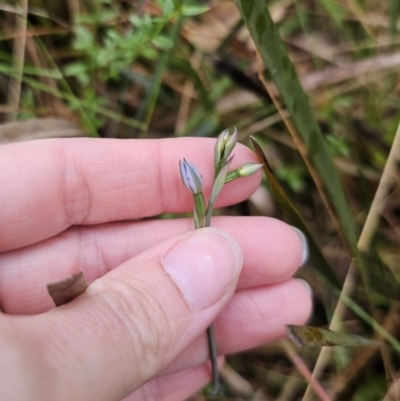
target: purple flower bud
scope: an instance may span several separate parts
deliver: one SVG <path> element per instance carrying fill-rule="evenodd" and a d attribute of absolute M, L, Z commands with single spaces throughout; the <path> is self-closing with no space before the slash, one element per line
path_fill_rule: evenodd
<path fill-rule="evenodd" d="M 182 180 L 184 185 L 194 194 L 198 194 L 202 192 L 202 177 L 195 166 L 191 163 L 184 159 L 179 161 L 179 167 Z"/>

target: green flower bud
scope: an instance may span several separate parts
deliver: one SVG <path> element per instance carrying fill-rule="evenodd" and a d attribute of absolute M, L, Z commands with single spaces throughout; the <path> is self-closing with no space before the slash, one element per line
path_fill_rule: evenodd
<path fill-rule="evenodd" d="M 224 154 L 224 159 L 227 160 L 233 150 L 236 145 L 238 136 L 238 132 L 235 126 L 232 134 L 230 134 L 226 141 L 225 149 Z"/>
<path fill-rule="evenodd" d="M 244 163 L 238 170 L 238 174 L 239 172 L 240 177 L 245 177 L 253 175 L 255 173 L 263 167 L 263 164 L 251 163 Z"/>
<path fill-rule="evenodd" d="M 229 135 L 229 130 L 227 129 L 223 131 L 222 131 L 218 137 L 214 148 L 214 166 L 217 166 L 223 156 L 227 139 Z"/>
<path fill-rule="evenodd" d="M 264 164 L 249 163 L 245 163 L 239 168 L 232 171 L 227 174 L 225 181 L 225 183 L 227 183 L 235 179 L 242 177 L 246 177 L 252 175 L 258 171 L 263 165 Z"/>
<path fill-rule="evenodd" d="M 214 166 L 218 174 L 220 168 L 221 168 L 223 163 L 227 160 L 234 148 L 236 144 L 237 140 L 237 135 L 238 135 L 236 127 L 234 127 L 234 131 L 230 134 L 229 129 L 222 131 L 218 137 L 214 149 Z"/>

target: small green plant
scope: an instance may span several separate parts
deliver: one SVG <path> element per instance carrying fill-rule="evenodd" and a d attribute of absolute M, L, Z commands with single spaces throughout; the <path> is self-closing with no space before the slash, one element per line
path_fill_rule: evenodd
<path fill-rule="evenodd" d="M 228 172 L 230 164 L 234 156 L 230 156 L 237 142 L 237 131 L 235 127 L 232 133 L 227 129 L 222 132 L 218 137 L 214 149 L 214 180 L 209 200 L 207 206 L 204 199 L 203 190 L 203 181 L 201 175 L 193 164 L 184 159 L 179 162 L 179 167 L 182 181 L 188 190 L 193 194 L 194 206 L 193 214 L 194 218 L 194 224 L 196 229 L 210 226 L 213 209 L 216 200 L 223 187 L 226 183 L 238 178 L 252 175 L 256 172 L 263 166 L 262 164 L 246 163 L 239 168 Z M 212 394 L 216 395 L 220 389 L 220 384 L 218 372 L 217 355 L 213 326 L 212 325 L 207 329 L 207 333 L 212 367 L 213 383 Z"/>
<path fill-rule="evenodd" d="M 202 13 L 209 9 L 195 1 L 189 1 L 183 2 L 171 0 L 157 0 L 160 14 L 156 15 L 132 13 L 124 16 L 124 21 L 120 24 L 120 16 L 124 15 L 124 10 L 107 0 L 101 0 L 94 9 L 75 18 L 73 29 L 74 38 L 72 46 L 78 57 L 64 66 L 63 71 L 65 77 L 74 78 L 76 82 L 74 86 L 84 106 L 91 110 L 92 119 L 98 127 L 102 125 L 103 120 L 96 117 L 100 108 L 107 106 L 107 100 L 98 96 L 97 89 L 99 83 L 118 82 L 129 70 L 131 65 L 139 59 L 153 61 L 160 57 L 160 53 L 170 51 L 174 45 L 173 40 L 168 36 L 167 27 L 183 16 L 192 16 Z"/>

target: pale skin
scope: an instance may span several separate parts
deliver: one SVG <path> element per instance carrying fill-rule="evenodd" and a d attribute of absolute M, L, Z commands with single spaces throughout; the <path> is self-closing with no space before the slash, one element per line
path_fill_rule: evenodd
<path fill-rule="evenodd" d="M 215 227 L 194 235 L 192 219 L 146 219 L 165 213 L 178 213 L 191 211 L 192 196 L 181 182 L 177 162 L 184 157 L 195 165 L 203 175 L 205 197 L 209 194 L 213 173 L 213 139 L 184 138 L 146 141 L 95 139 L 44 140 L 0 146 L 0 307 L 4 313 L 0 313 L 0 400 L 37 401 L 86 400 L 106 401 L 117 400 L 183 400 L 204 386 L 211 378 L 205 329 L 214 321 L 219 355 L 241 351 L 285 336 L 285 324 L 305 324 L 311 310 L 311 297 L 304 283 L 292 277 L 302 261 L 302 242 L 292 227 L 275 219 L 263 217 L 215 217 L 210 224 Z M 215 271 L 189 285 L 191 293 L 185 292 L 166 266 L 173 249 L 187 251 L 189 259 L 194 241 L 198 250 L 215 262 Z M 63 307 L 55 308 L 46 290 L 46 284 L 62 278 L 82 270 L 89 284 L 87 292 Z M 218 199 L 216 208 L 248 199 L 260 183 L 261 173 L 234 181 L 226 186 Z M 246 162 L 257 162 L 253 152 L 239 144 L 234 151 L 233 170 Z"/>

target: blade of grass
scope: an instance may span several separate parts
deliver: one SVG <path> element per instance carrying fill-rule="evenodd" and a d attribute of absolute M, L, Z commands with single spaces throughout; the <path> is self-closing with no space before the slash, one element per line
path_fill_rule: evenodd
<path fill-rule="evenodd" d="M 278 31 L 273 22 L 266 5 L 264 2 L 251 2 L 244 0 L 235 0 L 241 14 L 263 61 L 269 69 L 271 76 L 281 95 L 312 160 L 328 193 L 336 212 L 353 255 L 358 255 L 355 232 L 352 223 L 352 219 L 334 166 L 306 95 L 302 88 L 295 70 L 289 58 Z"/>
<path fill-rule="evenodd" d="M 70 97 L 71 99 L 73 98 L 75 104 L 81 104 L 81 100 L 75 95 L 58 66 L 53 59 L 51 55 L 46 47 L 40 37 L 36 36 L 35 41 L 38 48 L 46 61 L 51 68 L 56 71 L 61 75 L 61 79 L 59 80 L 60 86 Z M 93 137 L 98 137 L 97 129 L 96 129 L 95 125 L 90 117 L 86 112 L 85 108 L 80 106 L 77 110 L 86 126 L 89 132 L 89 135 Z"/>
<path fill-rule="evenodd" d="M 180 105 L 177 117 L 176 119 L 175 130 L 176 135 L 183 135 L 185 127 L 186 127 L 190 112 L 190 107 L 195 88 L 194 81 L 190 78 L 186 78 L 183 88 Z M 192 66 L 193 70 L 198 69 L 200 65 L 202 57 L 202 53 L 195 50 L 192 54 L 190 58 L 190 63 Z"/>
<path fill-rule="evenodd" d="M 155 68 L 154 76 L 151 87 L 148 92 L 137 113 L 135 117 L 140 122 L 144 123 L 144 128 L 141 133 L 140 137 L 145 137 L 147 133 L 148 127 L 152 117 L 158 97 L 160 91 L 160 87 L 162 82 L 163 75 L 168 63 L 170 56 L 170 51 L 165 51 L 161 56 L 158 61 Z M 173 26 L 170 36 L 172 43 L 175 45 L 179 37 L 180 31 L 185 17 L 181 16 L 178 20 Z"/>
<path fill-rule="evenodd" d="M 286 126 L 295 144 L 297 149 L 301 155 L 314 182 L 316 186 L 322 201 L 323 202 L 332 221 L 343 243 L 347 245 L 348 243 L 347 239 L 342 237 L 343 235 L 340 223 L 337 218 L 336 214 L 330 201 L 324 185 L 319 174 L 309 156 L 308 151 L 295 127 L 290 119 L 288 114 L 282 107 L 274 92 L 261 71 L 261 63 L 259 63 L 259 77 L 267 91 L 269 93 L 274 105 Z"/>
<path fill-rule="evenodd" d="M 391 33 L 394 37 L 397 31 L 397 23 L 398 17 L 400 13 L 400 2 L 397 0 L 390 0 L 389 7 L 389 16 Z"/>
<path fill-rule="evenodd" d="M 16 120 L 18 115 L 19 101 L 20 103 L 21 86 L 25 54 L 26 36 L 27 22 L 28 0 L 21 0 L 21 13 L 16 14 L 16 36 L 13 43 L 13 54 L 12 67 L 15 72 L 15 76 L 13 80 L 10 81 L 8 95 L 8 101 L 11 111 L 6 116 L 6 120 L 10 122 Z"/>
<path fill-rule="evenodd" d="M 254 150 L 261 163 L 264 165 L 264 171 L 273 197 L 280 207 L 285 217 L 285 221 L 301 230 L 306 235 L 309 246 L 310 256 L 316 269 L 325 277 L 327 281 L 335 287 L 340 289 L 341 286 L 334 272 L 317 245 L 311 232 L 304 220 L 293 204 L 287 196 L 279 182 L 274 175 L 261 148 L 253 137 L 250 137 Z"/>
<path fill-rule="evenodd" d="M 58 90 L 37 80 L 24 76 L 22 81 L 27 84 L 31 87 L 38 90 L 49 93 L 62 99 L 70 103 L 71 108 L 81 108 L 85 110 L 83 111 L 89 110 L 114 120 L 118 122 L 121 122 L 133 128 L 143 128 L 143 125 L 136 120 L 132 118 L 127 117 L 116 112 L 106 107 L 96 105 L 95 107 L 90 104 L 83 104 L 79 99 L 78 103 L 75 96 Z"/>
<path fill-rule="evenodd" d="M 341 298 L 343 303 L 359 317 L 372 328 L 384 338 L 396 351 L 400 353 L 400 344 L 398 340 L 393 336 L 381 325 L 374 319 L 362 308 L 348 296 L 342 292 L 341 293 L 337 290 L 333 288 L 333 291 Z"/>

